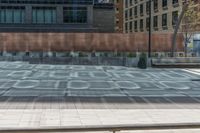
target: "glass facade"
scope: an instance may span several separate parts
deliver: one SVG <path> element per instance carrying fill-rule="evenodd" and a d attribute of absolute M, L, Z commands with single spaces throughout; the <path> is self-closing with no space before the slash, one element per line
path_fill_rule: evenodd
<path fill-rule="evenodd" d="M 56 23 L 56 8 L 48 7 L 33 7 L 32 14 L 32 23 L 38 23 L 45 24 L 45 23 L 47 24 Z"/>
<path fill-rule="evenodd" d="M 112 32 L 114 31 L 114 4 L 107 0 L 0 0 L 0 31 L 10 31 L 19 32 L 23 31 L 30 32 L 71 32 L 86 32 L 95 31 L 106 32 L 104 31 Z M 106 16 L 100 15 L 104 11 Z M 108 23 L 107 24 L 108 20 L 113 23 Z"/>
<path fill-rule="evenodd" d="M 27 24 L 29 24 L 24 26 L 28 26 L 32 24 L 38 24 L 38 26 L 44 24 L 56 24 L 60 25 L 67 24 L 91 24 L 93 20 L 92 20 L 94 16 L 92 12 L 96 9 L 113 9 L 113 4 L 111 3 L 107 0 L 0 0 L 0 23 L 4 23 L 9 24 L 11 23 L 18 24 L 22 23 Z M 130 13 L 131 17 L 133 15 L 131 9 Z M 99 4 L 100 6 L 97 5 Z"/>
<path fill-rule="evenodd" d="M 0 23 L 24 23 L 25 19 L 25 8 L 23 7 L 0 7 Z"/>
<path fill-rule="evenodd" d="M 8 3 L 6 4 L 12 3 L 27 4 L 93 4 L 93 0 L 0 0 L 0 3 Z"/>
<path fill-rule="evenodd" d="M 51 7 L 42 6 L 38 7 L 32 7 L 32 15 L 30 15 L 33 24 L 55 24 L 57 21 L 57 11 L 56 7 Z M 7 6 L 9 7 L 0 7 L 0 23 L 24 23 L 25 21 L 25 7 L 13 7 Z M 72 6 L 74 7 L 63 7 L 63 23 L 87 23 L 87 18 L 88 18 L 87 14 L 88 11 L 86 6 L 84 7 Z"/>
<path fill-rule="evenodd" d="M 64 23 L 87 23 L 87 7 L 64 7 L 63 13 L 63 17 Z"/>

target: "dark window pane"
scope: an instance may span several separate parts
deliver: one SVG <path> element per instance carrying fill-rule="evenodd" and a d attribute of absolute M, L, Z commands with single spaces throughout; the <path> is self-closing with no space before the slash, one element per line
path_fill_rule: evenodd
<path fill-rule="evenodd" d="M 85 7 L 64 7 L 63 13 L 64 19 L 64 23 L 87 23 L 87 8 Z"/>
<path fill-rule="evenodd" d="M 143 19 L 140 19 L 140 30 L 143 31 Z"/>
<path fill-rule="evenodd" d="M 158 16 L 154 16 L 153 20 L 154 22 L 153 26 L 155 27 L 153 28 L 157 28 L 158 26 Z"/>
<path fill-rule="evenodd" d="M 167 26 L 167 14 L 163 14 L 162 17 L 162 26 Z"/>
<path fill-rule="evenodd" d="M 172 11 L 172 25 L 175 25 L 178 19 L 178 11 L 174 11 L 173 13 Z"/>
<path fill-rule="evenodd" d="M 162 0 L 162 7 L 167 7 L 168 3 L 168 0 Z"/>

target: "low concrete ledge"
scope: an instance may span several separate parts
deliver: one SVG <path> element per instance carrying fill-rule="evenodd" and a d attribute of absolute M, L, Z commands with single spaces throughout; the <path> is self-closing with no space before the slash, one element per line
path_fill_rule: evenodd
<path fill-rule="evenodd" d="M 133 67 L 137 67 L 138 61 L 139 60 L 138 58 L 120 57 L 37 57 L 19 56 L 11 56 L 9 57 L 0 57 L 0 61 L 24 61 L 28 62 L 32 64 L 51 64 L 68 65 L 98 65 L 115 66 L 122 66 Z"/>
<path fill-rule="evenodd" d="M 115 133 L 121 131 L 127 131 L 132 130 L 130 131 L 135 131 L 142 130 L 140 131 L 160 130 L 164 130 L 183 129 L 200 129 L 200 123 L 168 123 L 164 124 L 147 124 L 129 125 L 119 125 L 101 126 L 86 126 L 68 127 L 56 127 L 38 128 L 20 128 L 14 129 L 10 128 L 6 129 L 0 129 L 0 132 L 5 133 L 44 133 L 49 132 L 47 133 L 65 132 L 83 132 L 102 131 L 109 131 Z"/>
<path fill-rule="evenodd" d="M 152 67 L 158 67 L 156 68 L 160 67 L 159 68 L 163 67 L 164 69 L 164 67 L 171 68 L 199 68 L 200 66 L 200 58 L 159 58 L 155 59 L 156 58 L 152 59 Z"/>

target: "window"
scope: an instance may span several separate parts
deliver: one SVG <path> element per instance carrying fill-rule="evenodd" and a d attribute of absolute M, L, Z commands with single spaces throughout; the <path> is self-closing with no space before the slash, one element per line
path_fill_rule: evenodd
<path fill-rule="evenodd" d="M 128 23 L 125 23 L 125 32 L 128 33 Z"/>
<path fill-rule="evenodd" d="M 135 5 L 138 1 L 139 0 L 135 0 Z"/>
<path fill-rule="evenodd" d="M 63 17 L 64 23 L 87 23 L 87 8 L 85 7 L 64 7 L 63 13 Z"/>
<path fill-rule="evenodd" d="M 146 18 L 146 29 L 149 30 L 149 23 L 150 25 L 149 21 L 150 23 L 149 18 L 150 17 Z"/>
<path fill-rule="evenodd" d="M 178 0 L 172 0 L 172 4 L 178 4 Z"/>
<path fill-rule="evenodd" d="M 165 8 L 168 6 L 168 0 L 162 0 L 162 7 Z"/>
<path fill-rule="evenodd" d="M 163 14 L 162 17 L 162 26 L 165 27 L 167 26 L 167 14 Z"/>
<path fill-rule="evenodd" d="M 14 9 L 13 14 L 13 23 L 24 23 L 24 17 L 25 19 L 24 14 L 25 10 L 18 10 Z"/>
<path fill-rule="evenodd" d="M 39 23 L 43 24 L 45 23 L 47 24 L 50 23 L 48 24 L 52 23 L 56 23 L 56 9 L 53 7 L 33 7 L 32 14 L 32 23 Z"/>
<path fill-rule="evenodd" d="M 0 23 L 24 23 L 25 19 L 25 15 L 24 17 L 25 11 L 25 7 L 0 7 Z"/>
<path fill-rule="evenodd" d="M 131 19 L 133 15 L 133 11 L 131 7 L 129 10 L 129 16 Z"/>
<path fill-rule="evenodd" d="M 138 26 L 137 21 L 134 21 L 134 28 L 136 33 L 138 28 L 137 26 L 137 24 Z"/>
<path fill-rule="evenodd" d="M 13 11 L 10 9 L 6 9 L 6 23 L 12 23 L 13 21 L 13 17 L 12 14 L 13 16 Z"/>
<path fill-rule="evenodd" d="M 125 7 L 128 8 L 128 0 L 125 0 Z"/>
<path fill-rule="evenodd" d="M 119 20 L 114 21 L 117 23 L 115 24 L 119 24 Z"/>
<path fill-rule="evenodd" d="M 137 6 L 135 6 L 134 10 L 134 14 L 136 18 L 138 14 Z"/>
<path fill-rule="evenodd" d="M 1 23 L 5 23 L 6 14 L 6 10 L 5 9 L 1 9 L 0 12 L 0 21 Z"/>
<path fill-rule="evenodd" d="M 140 30 L 143 31 L 143 19 L 140 19 Z"/>
<path fill-rule="evenodd" d="M 149 14 L 150 8 L 149 9 L 150 4 L 149 6 L 150 3 L 148 2 L 150 1 L 146 2 L 146 13 Z"/>
<path fill-rule="evenodd" d="M 157 11 L 158 9 L 158 0 L 155 0 L 153 1 L 154 5 L 154 11 Z"/>
<path fill-rule="evenodd" d="M 140 4 L 140 15 L 143 15 L 143 4 Z"/>
<path fill-rule="evenodd" d="M 133 0 L 130 0 L 129 3 L 130 6 L 134 5 L 133 4 Z"/>
<path fill-rule="evenodd" d="M 116 8 L 116 13 L 119 13 L 119 8 Z"/>
<path fill-rule="evenodd" d="M 128 20 L 128 10 L 126 10 L 125 13 L 125 19 Z"/>
<path fill-rule="evenodd" d="M 177 24 L 176 23 L 178 19 L 178 11 L 173 11 L 172 14 L 172 24 L 173 26 Z"/>
<path fill-rule="evenodd" d="M 130 32 L 133 32 L 133 22 L 131 22 L 133 21 L 129 22 L 129 26 Z"/>
<path fill-rule="evenodd" d="M 154 24 L 153 22 L 153 27 L 156 28 L 158 27 L 158 16 L 154 16 L 153 20 Z"/>

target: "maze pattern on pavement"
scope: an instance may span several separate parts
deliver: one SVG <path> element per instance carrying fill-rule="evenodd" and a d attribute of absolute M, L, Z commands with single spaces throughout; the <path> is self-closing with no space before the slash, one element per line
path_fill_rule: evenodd
<path fill-rule="evenodd" d="M 116 66 L 89 66 L 55 65 L 45 65 L 31 64 L 19 62 L 0 62 L 0 95 L 3 96 L 83 96 L 94 97 L 117 96 L 174 96 L 188 95 L 191 96 L 200 96 L 200 82 L 196 81 L 192 81 L 192 79 L 200 79 L 200 75 L 196 75 L 185 71 L 182 69 L 152 69 L 142 70 L 135 68 L 131 68 Z"/>

